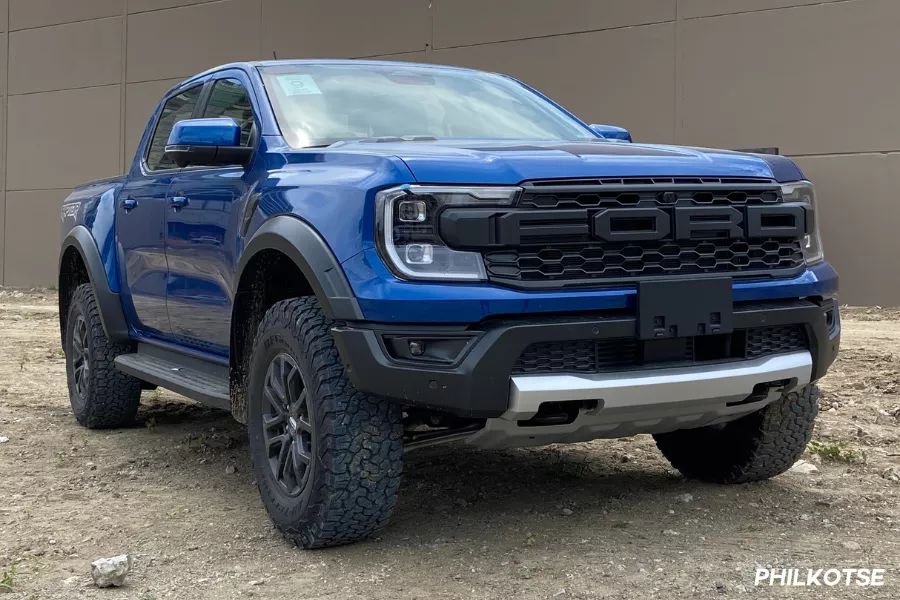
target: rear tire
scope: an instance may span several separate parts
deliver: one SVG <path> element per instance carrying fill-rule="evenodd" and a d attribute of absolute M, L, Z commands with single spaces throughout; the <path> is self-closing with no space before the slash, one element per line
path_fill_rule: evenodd
<path fill-rule="evenodd" d="M 141 381 L 116 369 L 114 361 L 117 356 L 132 351 L 127 345 L 113 343 L 106 337 L 91 285 L 83 284 L 77 287 L 73 295 L 66 321 L 66 345 L 65 349 L 67 376 L 70 401 L 74 415 L 79 424 L 92 429 L 118 428 L 132 425 L 139 405 L 141 392 Z"/>
<path fill-rule="evenodd" d="M 787 471 L 801 456 L 810 440 L 818 410 L 819 388 L 811 384 L 798 390 L 784 394 L 781 398 L 754 413 L 728 423 L 655 435 L 657 446 L 674 467 L 686 477 L 720 484 L 734 484 L 765 480 Z"/>
<path fill-rule="evenodd" d="M 333 323 L 325 317 L 315 297 L 304 297 L 279 302 L 269 309 L 258 329 L 251 356 L 248 389 L 248 430 L 253 467 L 262 500 L 276 528 L 291 542 L 308 549 L 353 543 L 366 538 L 386 523 L 395 504 L 402 473 L 403 439 L 402 414 L 399 405 L 366 397 L 354 389 L 347 375 L 329 330 Z"/>

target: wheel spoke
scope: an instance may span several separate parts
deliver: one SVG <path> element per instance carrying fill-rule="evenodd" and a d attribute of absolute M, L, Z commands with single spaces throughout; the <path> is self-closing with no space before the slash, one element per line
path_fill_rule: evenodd
<path fill-rule="evenodd" d="M 81 339 L 80 332 L 73 332 L 73 350 L 76 355 L 82 355 L 84 351 Z"/>
<path fill-rule="evenodd" d="M 302 483 L 306 472 L 309 467 L 310 457 L 302 452 L 300 441 L 299 439 L 294 441 L 292 448 L 292 460 L 295 478 L 298 486 L 302 487 Z"/>
<path fill-rule="evenodd" d="M 286 417 L 285 404 L 274 395 L 268 386 L 264 391 L 264 395 L 273 409 L 277 415 L 283 419 Z"/>
<path fill-rule="evenodd" d="M 294 415 L 293 408 L 297 394 L 298 388 L 293 381 L 298 380 L 299 373 L 293 363 L 283 354 L 281 358 L 280 382 L 284 390 L 284 397 L 286 409 L 290 415 Z M 299 387 L 302 390 L 302 381 Z"/>
<path fill-rule="evenodd" d="M 292 439 L 283 445 L 279 457 L 279 472 L 281 481 L 287 488 L 287 480 L 293 469 L 292 449 L 295 444 Z"/>
<path fill-rule="evenodd" d="M 296 439 L 294 445 L 295 458 L 301 463 L 305 465 L 311 463 L 312 457 L 307 450 L 308 444 L 302 443 L 300 439 Z"/>
<path fill-rule="evenodd" d="M 290 411 L 291 415 L 305 419 L 308 412 L 307 401 L 308 403 L 308 391 L 304 388 L 297 398 L 290 404 Z"/>
<path fill-rule="evenodd" d="M 280 460 L 280 454 L 285 446 L 289 443 L 290 437 L 288 433 L 283 433 L 283 434 L 271 437 L 266 440 L 266 445 L 268 454 L 271 458 L 273 446 L 280 444 L 279 453 L 279 462 Z"/>
<path fill-rule="evenodd" d="M 271 415 L 273 414 L 263 414 L 263 424 L 265 429 L 270 429 L 278 425 L 284 424 L 286 420 L 284 414 L 277 414 Z"/>
<path fill-rule="evenodd" d="M 297 427 L 298 431 L 306 432 L 307 433 L 312 434 L 312 425 L 309 421 L 307 417 L 297 417 L 296 419 Z"/>
<path fill-rule="evenodd" d="M 286 394 L 280 374 L 276 375 L 275 370 L 275 364 L 273 363 L 269 369 L 268 375 L 269 385 L 277 397 L 281 402 L 286 404 L 287 401 Z"/>

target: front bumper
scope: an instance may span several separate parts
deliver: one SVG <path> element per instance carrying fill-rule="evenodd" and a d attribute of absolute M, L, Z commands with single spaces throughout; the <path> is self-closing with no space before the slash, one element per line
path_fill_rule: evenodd
<path fill-rule="evenodd" d="M 636 319 L 633 311 L 623 310 L 580 316 L 531 316 L 525 318 L 486 320 L 471 326 L 437 325 L 432 326 L 352 323 L 333 330 L 340 353 L 356 388 L 363 393 L 413 406 L 445 411 L 463 417 L 493 419 L 508 413 L 516 396 L 516 388 L 511 388 L 511 375 L 514 364 L 524 349 L 533 343 L 591 339 L 624 338 L 636 336 Z M 838 308 L 834 299 L 818 300 L 799 300 L 759 302 L 739 302 L 734 304 L 734 329 L 742 329 L 786 325 L 801 325 L 805 330 L 809 345 L 809 382 L 822 377 L 837 356 L 840 334 Z M 428 364 L 398 357 L 388 349 L 393 338 L 459 339 L 463 351 L 449 364 Z M 693 366 L 698 374 L 716 369 L 717 363 Z"/>
<path fill-rule="evenodd" d="M 812 368 L 812 357 L 808 350 L 750 360 L 690 367 L 663 368 L 583 376 L 569 375 L 534 375 L 512 378 L 509 410 L 499 418 L 486 420 L 485 426 L 468 439 L 467 443 L 484 448 L 505 448 L 589 441 L 594 439 L 628 437 L 643 433 L 655 434 L 725 422 L 759 410 L 782 395 L 810 383 Z M 584 402 L 567 423 L 529 427 L 545 402 L 574 402 Z"/>

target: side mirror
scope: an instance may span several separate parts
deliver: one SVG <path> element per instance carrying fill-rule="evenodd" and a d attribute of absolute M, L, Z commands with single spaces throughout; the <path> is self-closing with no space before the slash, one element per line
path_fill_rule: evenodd
<path fill-rule="evenodd" d="M 189 166 L 223 166 L 236 165 L 247 166 L 253 153 L 253 148 L 240 146 L 241 128 L 233 118 L 205 118 L 183 120 L 176 123 L 169 136 L 164 153 L 178 166 L 182 168 Z"/>
<path fill-rule="evenodd" d="M 609 125 L 597 124 L 592 124 L 588 127 L 599 137 L 611 140 L 617 140 L 630 143 L 633 141 L 630 132 L 626 129 L 619 127 Z"/>

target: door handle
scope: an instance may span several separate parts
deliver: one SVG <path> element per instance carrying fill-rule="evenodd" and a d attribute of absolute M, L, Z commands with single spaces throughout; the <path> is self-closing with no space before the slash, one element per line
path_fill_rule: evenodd
<path fill-rule="evenodd" d="M 127 198 L 122 201 L 122 206 L 125 211 L 129 211 L 137 207 L 138 203 L 136 199 L 132 198 Z"/>
<path fill-rule="evenodd" d="M 173 208 L 177 210 L 183 208 L 187 206 L 189 202 L 188 198 L 183 196 L 175 196 L 170 199 L 170 204 Z"/>

